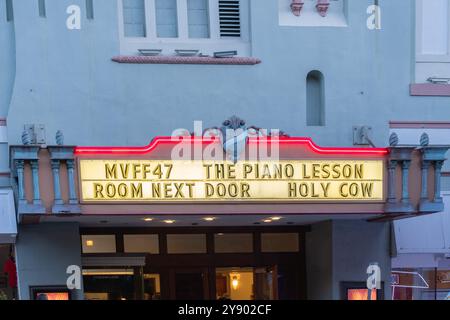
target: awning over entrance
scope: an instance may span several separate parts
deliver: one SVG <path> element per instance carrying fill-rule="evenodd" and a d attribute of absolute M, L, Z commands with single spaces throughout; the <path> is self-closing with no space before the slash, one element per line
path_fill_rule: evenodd
<path fill-rule="evenodd" d="M 14 243 L 16 238 L 17 232 L 16 215 L 14 202 L 13 191 L 9 188 L 0 188 L 0 243 L 6 244 L 7 243 Z"/>

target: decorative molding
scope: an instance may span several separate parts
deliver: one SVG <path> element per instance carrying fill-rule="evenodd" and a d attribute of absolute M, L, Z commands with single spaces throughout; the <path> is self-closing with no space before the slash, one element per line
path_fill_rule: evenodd
<path fill-rule="evenodd" d="M 450 129 L 450 122 L 446 121 L 390 121 L 388 126 L 392 129 Z"/>
<path fill-rule="evenodd" d="M 427 83 L 423 83 L 421 84 L 411 84 L 410 87 L 410 95 L 413 96 L 450 96 L 450 84 L 437 84 Z"/>
<path fill-rule="evenodd" d="M 388 201 L 386 202 L 385 209 L 386 213 L 391 213 L 411 214 L 416 211 L 411 202 L 409 191 L 409 173 L 412 157 L 412 153 L 416 150 L 416 146 L 397 146 L 390 148 L 390 156 L 388 164 Z M 402 176 L 401 185 L 401 190 L 402 190 L 400 203 L 398 202 L 395 195 L 396 185 L 396 169 L 398 165 L 401 167 Z"/>
<path fill-rule="evenodd" d="M 300 14 L 303 8 L 304 4 L 304 0 L 292 0 L 292 2 L 290 6 L 291 8 L 292 13 L 296 16 L 300 16 Z"/>
<path fill-rule="evenodd" d="M 79 157 L 97 155 L 141 155 L 151 153 L 158 145 L 165 144 L 177 144 L 181 142 L 188 143 L 201 143 L 205 145 L 220 142 L 219 138 L 213 137 L 209 138 L 195 137 L 178 137 L 156 137 L 149 145 L 142 147 L 75 147 L 75 155 Z M 283 137 L 281 136 L 277 138 L 266 137 L 268 138 L 253 138 L 248 140 L 248 143 L 266 143 L 271 142 L 288 145 L 304 145 L 314 153 L 326 155 L 342 155 L 365 156 L 385 156 L 389 154 L 389 149 L 385 148 L 366 148 L 332 147 L 321 147 L 317 145 L 309 137 Z"/>
<path fill-rule="evenodd" d="M 214 57 L 202 57 L 196 56 L 192 57 L 172 56 L 125 56 L 116 56 L 112 58 L 112 61 L 119 63 L 130 64 L 188 64 L 211 65 L 253 65 L 260 64 L 261 60 L 257 58 L 249 57 L 216 58 Z"/>
<path fill-rule="evenodd" d="M 317 4 L 316 6 L 317 10 L 322 17 L 326 17 L 330 4 L 329 0 L 318 0 Z"/>

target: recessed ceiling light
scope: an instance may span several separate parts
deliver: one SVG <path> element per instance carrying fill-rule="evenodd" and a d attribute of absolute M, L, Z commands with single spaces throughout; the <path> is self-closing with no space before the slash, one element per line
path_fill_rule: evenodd
<path fill-rule="evenodd" d="M 154 220 L 155 219 L 151 218 L 147 217 L 147 218 L 142 219 L 147 222 L 150 222 Z"/>
<path fill-rule="evenodd" d="M 277 216 L 269 218 L 274 221 L 278 221 L 284 218 L 282 217 Z"/>
<path fill-rule="evenodd" d="M 175 220 L 164 220 L 164 223 L 168 224 L 172 224 L 175 223 Z"/>
<path fill-rule="evenodd" d="M 264 220 L 263 221 L 263 222 L 268 223 L 274 222 L 270 219 L 266 219 Z"/>
<path fill-rule="evenodd" d="M 87 240 L 86 242 L 86 246 L 89 247 L 93 247 L 94 245 L 94 241 L 92 240 Z"/>
<path fill-rule="evenodd" d="M 205 221 L 211 222 L 216 220 L 218 218 L 214 217 L 206 217 L 202 219 Z"/>

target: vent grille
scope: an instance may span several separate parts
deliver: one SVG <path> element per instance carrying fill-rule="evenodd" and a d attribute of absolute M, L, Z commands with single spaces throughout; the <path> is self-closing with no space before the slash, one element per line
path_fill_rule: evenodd
<path fill-rule="evenodd" d="M 220 37 L 241 37 L 240 9 L 240 0 L 219 0 L 219 10 L 220 32 Z"/>

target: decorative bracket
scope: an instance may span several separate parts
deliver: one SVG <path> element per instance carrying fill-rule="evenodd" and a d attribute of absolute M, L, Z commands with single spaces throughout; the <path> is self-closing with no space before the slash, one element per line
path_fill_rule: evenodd
<path fill-rule="evenodd" d="M 18 214 L 43 214 L 46 212 L 44 207 L 42 205 L 40 196 L 39 169 L 39 155 L 40 147 L 35 145 L 24 145 L 20 146 L 11 146 L 11 165 L 14 177 L 17 177 L 17 183 L 19 200 L 18 209 Z M 25 166 L 31 167 L 31 173 L 33 194 L 31 203 L 28 203 L 25 193 Z"/>
<path fill-rule="evenodd" d="M 330 4 L 330 0 L 318 0 L 316 7 L 319 14 L 323 17 L 327 16 L 327 14 Z"/>
<path fill-rule="evenodd" d="M 415 212 L 415 209 L 411 203 L 409 191 L 409 171 L 412 158 L 412 154 L 416 148 L 415 146 L 391 146 L 390 151 L 390 156 L 388 169 L 389 177 L 389 183 L 388 188 L 389 192 L 388 199 L 384 210 L 388 213 L 403 213 L 410 214 Z M 402 177 L 401 185 L 402 192 L 401 197 L 401 201 L 397 203 L 395 196 L 396 184 L 395 173 L 398 165 L 401 165 Z"/>
<path fill-rule="evenodd" d="M 423 143 L 423 145 L 421 140 L 422 147 L 419 149 L 422 154 L 422 168 L 423 172 L 422 181 L 422 190 L 419 211 L 422 212 L 435 212 L 442 211 L 444 208 L 443 200 L 440 194 L 441 192 L 441 169 L 444 162 L 446 160 L 445 155 L 449 148 L 449 146 L 436 146 L 438 145 L 429 146 L 428 143 Z M 434 192 L 430 200 L 427 180 L 428 170 L 431 166 L 434 170 Z"/>
<path fill-rule="evenodd" d="M 74 147 L 58 145 L 59 146 L 49 146 L 48 148 L 52 164 L 54 187 L 55 203 L 52 208 L 52 213 L 57 214 L 79 214 L 81 211 L 79 206 L 75 189 L 74 166 L 74 152 L 73 154 Z M 68 181 L 69 199 L 69 203 L 65 204 L 61 198 L 60 172 L 62 163 L 66 163 L 66 169 Z"/>
<path fill-rule="evenodd" d="M 300 16 L 300 14 L 303 8 L 304 4 L 304 0 L 292 0 L 292 2 L 290 6 L 291 8 L 292 13 L 296 16 Z"/>

